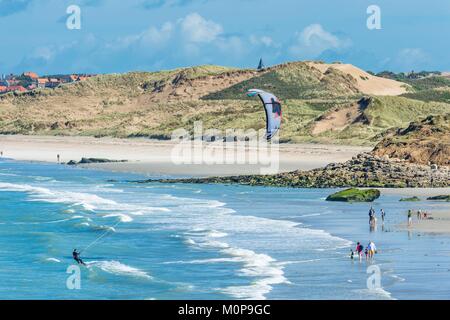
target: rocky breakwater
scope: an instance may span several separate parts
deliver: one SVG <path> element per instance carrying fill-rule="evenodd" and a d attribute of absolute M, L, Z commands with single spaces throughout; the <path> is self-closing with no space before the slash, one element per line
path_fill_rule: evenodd
<path fill-rule="evenodd" d="M 257 186 L 269 186 L 303 188 L 359 187 L 388 187 L 393 188 L 416 187 L 450 187 L 450 168 L 445 166 L 412 164 L 402 160 L 393 160 L 386 157 L 380 157 L 367 153 L 363 153 L 344 163 L 332 163 L 323 168 L 306 171 L 296 171 L 274 175 L 249 175 L 226 177 L 194 178 L 184 179 L 169 179 L 137 181 L 142 184 L 156 181 L 164 183 L 239 184 Z"/>

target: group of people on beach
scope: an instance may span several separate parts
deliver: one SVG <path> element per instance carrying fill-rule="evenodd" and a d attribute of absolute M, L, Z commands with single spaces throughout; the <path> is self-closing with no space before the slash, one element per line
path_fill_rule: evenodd
<path fill-rule="evenodd" d="M 417 218 L 417 220 L 424 220 L 433 219 L 430 214 L 421 210 L 419 210 L 416 212 Z M 411 226 L 412 224 L 412 220 L 413 212 L 410 208 L 408 211 L 408 226 Z"/>
<path fill-rule="evenodd" d="M 355 259 L 355 256 L 357 256 L 361 262 L 363 255 L 365 256 L 366 260 L 373 259 L 374 255 L 377 253 L 377 249 L 375 244 L 373 241 L 369 241 L 369 242 L 365 249 L 364 246 L 359 242 L 358 241 L 356 246 L 355 251 L 351 250 L 351 259 Z"/>
<path fill-rule="evenodd" d="M 376 213 L 373 207 L 371 207 L 369 211 L 369 224 L 376 224 L 377 220 L 376 215 Z M 383 224 L 384 223 L 386 215 L 384 209 L 380 209 L 380 213 Z"/>

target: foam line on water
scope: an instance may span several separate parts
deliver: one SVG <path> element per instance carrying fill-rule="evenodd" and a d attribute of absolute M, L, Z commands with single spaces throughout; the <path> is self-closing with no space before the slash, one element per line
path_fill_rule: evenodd
<path fill-rule="evenodd" d="M 237 275 L 251 279 L 251 284 L 244 286 L 231 286 L 224 288 L 217 288 L 218 291 L 239 299 L 264 299 L 276 284 L 290 283 L 284 274 L 285 262 L 276 260 L 267 252 L 275 252 L 283 250 L 312 251 L 316 249 L 329 250 L 339 247 L 346 247 L 352 245 L 351 241 L 336 237 L 323 230 L 305 228 L 301 223 L 297 222 L 246 215 L 239 215 L 232 209 L 226 207 L 226 203 L 215 200 L 210 200 L 178 197 L 167 195 L 163 197 L 173 202 L 174 207 L 170 215 L 158 216 L 151 216 L 152 223 L 161 223 L 162 228 L 177 230 L 186 230 L 182 234 L 186 245 L 205 250 L 215 249 L 222 254 L 223 258 L 202 259 L 184 262 L 193 264 L 224 263 L 234 262 L 241 265 L 237 271 Z M 184 263 L 181 260 L 167 263 Z"/>
<path fill-rule="evenodd" d="M 29 201 L 42 201 L 50 203 L 64 203 L 78 205 L 89 211 L 125 211 L 128 213 L 138 215 L 149 214 L 156 212 L 169 212 L 170 209 L 162 207 L 144 206 L 125 203 L 120 203 L 113 200 L 101 197 L 95 194 L 83 192 L 54 190 L 47 188 L 24 184 L 0 183 L 0 190 L 4 191 L 23 192 L 31 194 Z M 129 217 L 122 213 L 117 215 L 123 222 L 128 222 L 133 220 Z"/>
<path fill-rule="evenodd" d="M 94 268 L 98 268 L 108 273 L 121 276 L 128 276 L 146 279 L 150 280 L 154 279 L 149 274 L 137 268 L 132 267 L 121 263 L 117 261 L 111 260 L 113 261 L 95 261 L 87 262 L 86 264 L 89 269 Z"/>

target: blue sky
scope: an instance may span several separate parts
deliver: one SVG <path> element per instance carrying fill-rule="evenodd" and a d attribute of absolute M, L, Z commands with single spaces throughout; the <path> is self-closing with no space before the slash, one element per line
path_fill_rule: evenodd
<path fill-rule="evenodd" d="M 373 71 L 450 70 L 450 1 L 444 0 L 328 0 L 126 0 L 0 0 L 0 29 L 2 33 L 0 52 L 0 73 L 21 72 L 31 70 L 43 74 L 79 72 L 100 73 L 135 71 L 147 71 L 205 64 L 212 64 L 241 67 L 255 67 L 262 56 L 266 65 L 296 60 L 311 60 L 340 61 L 354 64 L 364 69 Z M 69 30 L 66 26 L 67 17 L 66 10 L 69 5 L 78 5 L 81 9 L 81 30 Z M 381 10 L 381 30 L 369 30 L 366 25 L 368 15 L 366 11 L 369 5 L 378 5 Z"/>

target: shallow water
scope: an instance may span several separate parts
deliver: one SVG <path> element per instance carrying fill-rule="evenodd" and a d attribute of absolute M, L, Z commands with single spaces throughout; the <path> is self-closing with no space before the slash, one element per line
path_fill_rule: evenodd
<path fill-rule="evenodd" d="M 398 202 L 400 196 L 383 196 L 373 204 L 378 213 L 382 205 L 387 213 L 387 222 L 371 233 L 367 221 L 368 204 L 329 203 L 323 200 L 333 189 L 295 189 L 210 185 L 167 185 L 158 183 L 142 185 L 125 182 L 138 176 L 79 169 L 58 165 L 1 161 L 0 169 L 0 299 L 230 299 L 450 299 L 450 237 L 409 233 L 396 227 L 405 220 L 406 203 Z M 74 247 L 80 249 L 87 266 L 81 268 L 81 290 L 69 290 L 66 285 L 68 266 L 72 264 L 71 252 Z M 373 262 L 349 260 L 349 250 L 360 240 L 365 246 L 370 239 L 376 243 L 379 251 Z M 367 269 L 372 263 L 381 269 L 381 289 L 367 289 Z M 424 209 L 450 206 L 439 202 L 412 203 Z"/>

